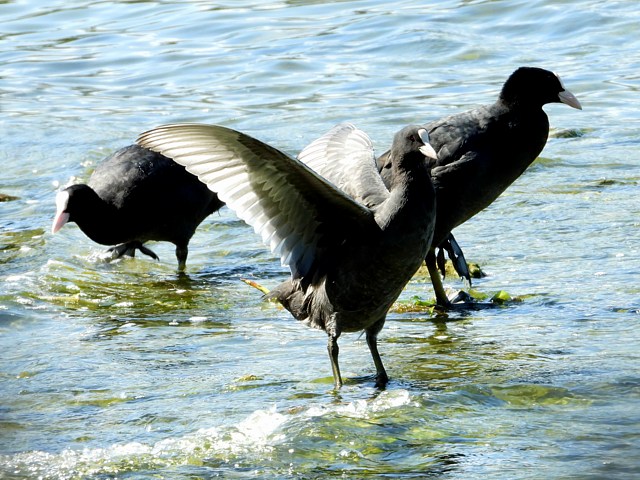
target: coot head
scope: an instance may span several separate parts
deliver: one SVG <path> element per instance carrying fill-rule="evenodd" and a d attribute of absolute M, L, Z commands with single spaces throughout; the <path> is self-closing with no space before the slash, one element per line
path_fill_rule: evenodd
<path fill-rule="evenodd" d="M 92 207 L 102 202 L 94 190 L 87 185 L 83 184 L 76 184 L 58 192 L 56 196 L 56 214 L 52 226 L 52 233 L 59 231 L 66 223 L 73 222 L 83 221 L 87 215 L 91 215 Z"/>
<path fill-rule="evenodd" d="M 416 159 L 420 161 L 424 161 L 424 156 L 437 161 L 437 153 L 430 144 L 429 136 L 428 132 L 425 128 L 413 125 L 410 125 L 402 129 L 394 135 L 393 145 L 394 147 L 391 151 L 391 155 L 397 158 L 412 159 Z"/>
<path fill-rule="evenodd" d="M 501 92 L 500 97 L 504 102 L 511 105 L 515 104 L 525 106 L 538 107 L 550 103 L 564 103 L 574 108 L 582 110 L 582 106 L 576 97 L 565 88 L 559 76 L 553 72 L 544 69 L 533 67 L 520 67 L 511 75 L 505 83 Z"/>

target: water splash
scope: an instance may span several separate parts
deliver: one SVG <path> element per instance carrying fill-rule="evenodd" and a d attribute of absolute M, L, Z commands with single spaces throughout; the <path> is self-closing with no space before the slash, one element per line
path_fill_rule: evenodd
<path fill-rule="evenodd" d="M 66 449 L 57 454 L 41 451 L 24 452 L 11 456 L 0 456 L 0 471 L 18 478 L 65 479 L 83 478 L 99 475 L 114 475 L 183 466 L 224 466 L 237 470 L 241 465 L 258 464 L 280 446 L 287 452 L 293 454 L 295 449 L 289 449 L 286 445 L 292 435 L 301 435 L 300 426 L 308 425 L 308 419 L 323 417 L 349 417 L 355 419 L 366 419 L 386 411 L 418 404 L 407 390 L 382 392 L 370 400 L 358 399 L 349 402 L 325 405 L 313 404 L 297 412 L 280 413 L 275 405 L 268 409 L 255 411 L 235 425 L 200 429 L 184 436 L 164 439 L 152 444 L 133 442 L 112 445 L 105 448 Z M 348 456 L 357 453 L 355 449 L 340 449 L 338 456 Z"/>

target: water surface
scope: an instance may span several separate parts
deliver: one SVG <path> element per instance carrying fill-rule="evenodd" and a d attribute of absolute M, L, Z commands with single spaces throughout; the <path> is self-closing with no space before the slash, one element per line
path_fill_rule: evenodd
<path fill-rule="evenodd" d="M 1 193 L 14 197 L 0 205 L 0 478 L 301 478 L 628 479 L 640 474 L 639 251 L 639 117 L 640 61 L 639 12 L 635 1 L 407 1 L 176 2 L 52 2 L 0 3 Z M 340 344 L 346 387 L 334 393 L 324 334 L 305 328 L 240 281 L 246 277 L 273 287 L 287 275 L 245 224 L 225 209 L 206 220 L 191 241 L 187 277 L 178 277 L 171 245 L 154 244 L 161 262 L 140 258 L 104 263 L 101 250 L 71 224 L 53 237 L 49 232 L 57 189 L 86 179 L 102 157 L 133 141 L 138 133 L 161 123 L 187 121 L 218 123 L 240 129 L 293 154 L 340 121 L 352 121 L 370 134 L 379 152 L 386 149 L 394 132 L 408 123 L 424 122 L 492 101 L 508 75 L 520 65 L 542 66 L 557 71 L 585 106 L 582 112 L 559 105 L 546 106 L 553 131 L 540 159 L 491 207 L 455 231 L 468 259 L 479 264 L 488 276 L 474 281 L 473 290 L 489 297 L 502 290 L 514 299 L 501 307 L 439 316 L 428 311 L 392 311 L 379 343 L 391 380 L 386 392 L 373 389 L 373 368 L 365 342 L 356 335 L 343 335 Z M 406 305 L 432 299 L 429 280 L 418 275 L 399 299 Z M 453 292 L 466 286 L 450 277 L 444 281 Z"/>

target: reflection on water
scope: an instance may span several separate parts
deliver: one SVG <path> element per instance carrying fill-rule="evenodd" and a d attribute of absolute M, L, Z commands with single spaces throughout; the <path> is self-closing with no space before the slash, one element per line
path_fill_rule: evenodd
<path fill-rule="evenodd" d="M 378 2 L 373 0 L 246 2 L 94 2 L 89 4 L 4 2 L 0 7 L 1 112 L 0 249 L 0 478 L 212 478 L 438 477 L 520 479 L 557 478 L 633 478 L 638 472 L 640 372 L 638 368 L 638 168 L 638 16 L 636 2 L 552 2 L 500 1 Z M 149 127 L 165 122 L 190 121 L 218 123 L 241 129 L 292 154 L 339 122 L 351 120 L 370 134 L 378 151 L 385 151 L 396 129 L 492 101 L 507 75 L 521 64 L 555 69 L 584 105 L 582 113 L 557 105 L 547 105 L 552 131 L 542 157 L 491 207 L 455 231 L 466 255 L 489 275 L 474 280 L 474 292 L 488 299 L 497 294 L 508 300 L 495 307 L 442 315 L 423 307 L 431 300 L 430 282 L 421 274 L 407 287 L 381 335 L 381 351 L 392 379 L 386 392 L 373 389 L 371 360 L 363 338 L 346 334 L 340 344 L 346 387 L 334 393 L 324 334 L 305 328 L 240 280 L 251 279 L 271 288 L 287 275 L 251 231 L 225 209 L 205 220 L 191 242 L 187 275 L 177 275 L 172 244 L 153 245 L 161 260 L 138 258 L 105 263 L 102 250 L 73 226 L 52 237 L 49 233 L 57 188 L 86 179 L 99 161 Z M 465 286 L 449 276 L 444 282 L 453 292 Z"/>

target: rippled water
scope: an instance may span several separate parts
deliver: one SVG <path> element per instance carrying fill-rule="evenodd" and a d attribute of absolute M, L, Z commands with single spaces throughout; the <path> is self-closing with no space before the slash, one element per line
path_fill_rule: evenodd
<path fill-rule="evenodd" d="M 302 478 L 627 479 L 640 475 L 639 234 L 640 61 L 639 12 L 635 1 L 338 1 L 134 2 L 34 2 L 0 2 L 1 193 L 10 196 L 0 207 L 0 478 Z M 502 290 L 515 299 L 501 307 L 441 316 L 411 308 L 390 313 L 379 345 L 392 380 L 386 392 L 373 389 L 371 360 L 364 342 L 355 334 L 341 338 L 341 360 L 347 385 L 335 394 L 322 333 L 304 328 L 239 280 L 248 277 L 271 287 L 287 275 L 248 228 L 226 210 L 207 219 L 192 240 L 187 278 L 178 277 L 171 245 L 155 244 L 161 262 L 139 257 L 109 264 L 100 260 L 101 250 L 71 224 L 54 237 L 49 232 L 57 188 L 86 178 L 101 159 L 153 125 L 179 121 L 219 123 L 245 131 L 293 154 L 340 121 L 352 121 L 369 133 L 383 152 L 396 129 L 492 101 L 507 75 L 521 64 L 555 69 L 584 105 L 582 112 L 559 105 L 546 106 L 553 132 L 540 159 L 491 207 L 455 232 L 468 257 L 489 275 L 474 282 L 474 290 L 488 297 Z M 429 280 L 417 275 L 400 298 L 406 307 L 432 298 Z M 445 284 L 454 291 L 465 286 L 450 277 Z"/>

